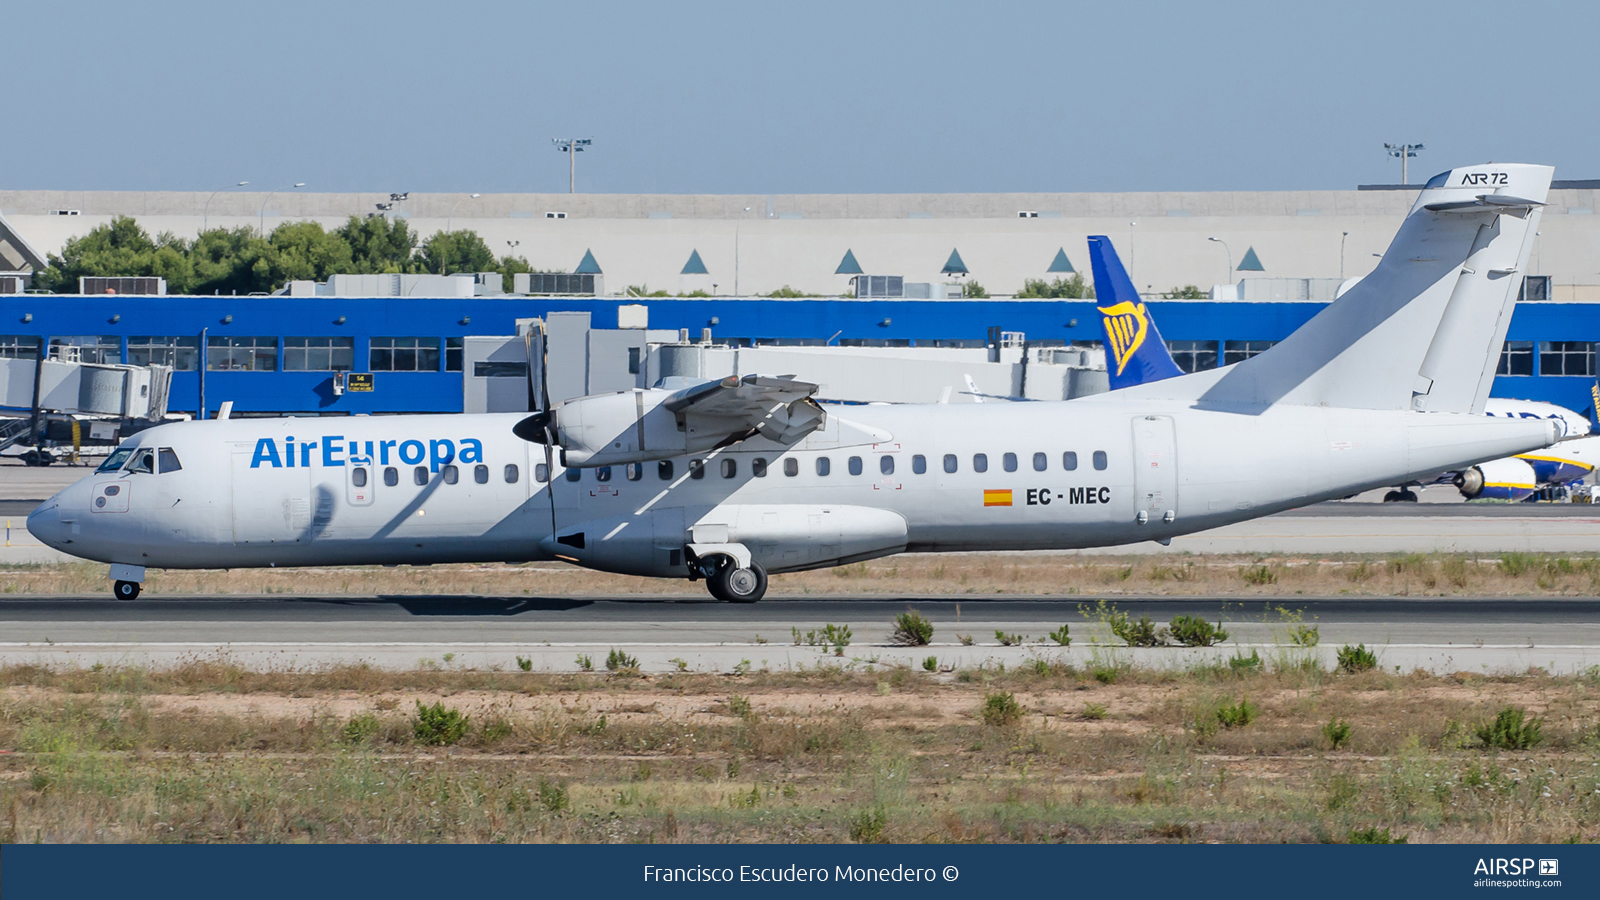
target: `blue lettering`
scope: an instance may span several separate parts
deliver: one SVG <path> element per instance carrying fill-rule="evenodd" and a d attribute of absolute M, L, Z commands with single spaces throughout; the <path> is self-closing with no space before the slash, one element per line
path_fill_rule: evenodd
<path fill-rule="evenodd" d="M 447 465 L 455 459 L 455 448 L 452 440 L 430 440 L 431 470 L 437 473 L 441 465 Z"/>
<path fill-rule="evenodd" d="M 295 467 L 295 449 L 293 436 L 286 437 L 286 457 L 287 467 Z"/>
<path fill-rule="evenodd" d="M 400 444 L 398 449 L 400 460 L 406 464 L 415 465 L 423 460 L 425 453 L 425 449 L 421 441 L 415 440 L 407 440 Z"/>
<path fill-rule="evenodd" d="M 483 457 L 482 452 L 482 445 L 480 439 L 463 439 L 460 455 L 460 459 L 462 463 L 471 463 L 482 462 Z"/>
<path fill-rule="evenodd" d="M 387 440 L 378 442 L 381 457 L 380 464 L 387 465 L 389 462 L 389 449 L 395 446 L 398 442 L 394 440 Z"/>
<path fill-rule="evenodd" d="M 346 449 L 342 446 L 343 438 L 342 434 L 324 437 L 322 444 L 322 466 L 327 467 L 343 467 L 346 461 L 342 458 L 336 458 L 335 454 L 342 454 Z"/>
<path fill-rule="evenodd" d="M 251 468 L 259 468 L 263 462 L 268 462 L 273 467 L 282 467 L 275 442 L 267 438 L 260 438 L 257 443 L 251 464 Z"/>
<path fill-rule="evenodd" d="M 316 440 L 308 443 L 302 441 L 301 450 L 301 466 L 306 467 L 310 467 L 312 453 L 317 449 L 318 443 Z"/>

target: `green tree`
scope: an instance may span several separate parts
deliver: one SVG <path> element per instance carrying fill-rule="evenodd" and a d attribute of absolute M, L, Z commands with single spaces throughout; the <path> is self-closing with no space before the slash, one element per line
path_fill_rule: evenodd
<path fill-rule="evenodd" d="M 293 280 L 325 281 L 330 274 L 347 273 L 353 269 L 352 247 L 340 234 L 326 232 L 320 223 L 313 221 L 284 223 L 274 229 L 268 240 L 270 251 L 266 254 L 268 290 L 276 289 Z"/>
<path fill-rule="evenodd" d="M 269 289 L 270 284 L 255 274 L 254 265 L 270 252 L 270 244 L 258 236 L 254 228 L 246 225 L 230 230 L 218 228 L 202 232 L 189 246 L 189 256 L 193 273 L 192 293 L 246 294 Z"/>
<path fill-rule="evenodd" d="M 352 274 L 407 273 L 420 271 L 413 256 L 418 240 L 404 219 L 375 216 L 364 219 L 352 216 L 334 232 L 349 244 L 352 254 L 351 269 L 345 270 Z"/>
<path fill-rule="evenodd" d="M 968 280 L 963 287 L 963 296 L 967 298 L 988 298 L 989 294 L 985 288 L 980 283 L 975 280 Z"/>
<path fill-rule="evenodd" d="M 36 276 L 34 286 L 56 292 L 75 293 L 78 289 L 78 279 L 83 276 L 114 275 L 140 276 L 153 274 L 154 258 L 157 245 L 132 217 L 118 216 L 109 224 L 98 226 L 82 237 L 68 239 L 59 255 L 49 254 L 47 268 Z"/>
<path fill-rule="evenodd" d="M 1016 298 L 1033 299 L 1093 299 L 1095 295 L 1092 285 L 1087 284 L 1080 273 L 1076 273 L 1069 279 L 1059 277 L 1050 282 L 1039 279 L 1026 279 L 1023 289 L 1015 294 Z"/>
<path fill-rule="evenodd" d="M 514 289 L 514 275 L 518 273 L 528 273 L 534 270 L 525 258 L 507 255 L 501 259 L 496 267 L 502 276 L 503 290 L 509 293 Z"/>
<path fill-rule="evenodd" d="M 473 230 L 457 230 L 448 232 L 437 232 L 424 241 L 418 254 L 418 261 L 423 271 L 435 274 L 448 274 L 491 271 L 498 268 L 495 258 L 482 238 Z"/>
<path fill-rule="evenodd" d="M 1168 299 L 1207 299 L 1210 295 L 1195 284 L 1189 284 L 1164 293 L 1163 292 L 1162 297 Z"/>

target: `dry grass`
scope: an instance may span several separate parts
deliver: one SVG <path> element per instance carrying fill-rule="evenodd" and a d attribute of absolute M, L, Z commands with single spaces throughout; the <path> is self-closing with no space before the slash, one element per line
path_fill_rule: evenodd
<path fill-rule="evenodd" d="M 1112 685 L 1063 665 L 953 673 L 807 671 L 746 676 L 603 677 L 343 668 L 312 672 L 248 672 L 219 661 L 199 661 L 165 671 L 0 669 L 0 839 L 59 841 L 841 841 L 869 836 L 894 841 L 1339 841 L 1355 829 L 1382 825 L 1417 842 L 1542 842 L 1600 838 L 1600 676 L 1334 675 L 1302 668 L 1240 675 L 1219 667 L 1183 672 L 1125 669 Z M 1534 750 L 1500 753 L 1477 748 L 1472 727 L 1509 705 L 1545 719 L 1545 741 Z M 467 716 L 466 737 L 449 748 L 421 744 L 412 720 L 419 704 L 440 703 Z M 985 697 L 1013 694 L 1021 717 L 1010 724 L 985 724 Z M 1248 726 L 1216 728 L 1216 711 L 1245 698 L 1260 712 Z M 1321 726 L 1335 717 L 1351 724 L 1349 742 L 1330 751 Z"/>
<path fill-rule="evenodd" d="M 770 591 L 780 595 L 894 594 L 940 596 L 977 594 L 1279 596 L 1600 595 L 1600 557 L 1504 553 L 1301 556 L 1198 556 L 1000 555 L 996 554 L 910 555 L 819 571 L 773 576 Z M 355 595 L 426 594 L 522 595 L 701 594 L 704 586 L 682 580 L 650 579 L 594 572 L 557 562 L 516 565 L 443 565 L 428 567 L 357 567 L 233 570 L 152 570 L 145 589 L 154 594 L 279 594 Z M 98 593 L 106 590 L 106 566 L 88 563 L 0 566 L 0 592 L 28 594 Z"/>

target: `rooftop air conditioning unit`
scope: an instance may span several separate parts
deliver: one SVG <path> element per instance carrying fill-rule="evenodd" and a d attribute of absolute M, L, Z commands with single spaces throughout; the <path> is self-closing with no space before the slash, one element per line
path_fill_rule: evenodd
<path fill-rule="evenodd" d="M 83 276 L 79 278 L 81 295 L 102 294 L 167 295 L 167 284 L 165 278 L 140 276 L 109 277 L 91 276 Z"/>
<path fill-rule="evenodd" d="M 514 278 L 514 292 L 522 294 L 578 295 L 597 296 L 604 292 L 603 276 L 594 274 L 549 273 L 515 273 Z"/>
<path fill-rule="evenodd" d="M 859 275 L 854 278 L 856 290 L 855 294 L 856 298 L 903 298 L 905 290 L 903 276 L 883 276 Z"/>

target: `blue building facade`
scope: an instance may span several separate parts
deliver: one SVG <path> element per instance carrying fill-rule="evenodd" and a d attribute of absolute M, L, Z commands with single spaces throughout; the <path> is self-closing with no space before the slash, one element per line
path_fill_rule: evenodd
<path fill-rule="evenodd" d="M 1025 334 L 1030 343 L 1060 344 L 1100 339 L 1094 301 L 1047 300 L 645 299 L 497 296 L 449 299 L 261 296 L 0 295 L 0 356 L 31 357 L 43 345 L 75 345 L 85 361 L 174 364 L 169 410 L 194 413 L 199 406 L 203 357 L 207 407 L 231 400 L 236 411 L 333 414 L 461 411 L 462 406 L 461 339 L 474 335 L 513 335 L 516 320 L 559 311 L 590 312 L 595 328 L 614 328 L 620 305 L 644 303 L 652 329 L 687 329 L 695 340 L 709 327 L 717 340 L 909 345 L 954 342 L 982 344 L 991 326 Z M 1519 303 L 1493 394 L 1502 397 L 1550 401 L 1579 411 L 1591 408 L 1595 341 L 1600 338 L 1600 304 Z M 1317 303 L 1153 301 L 1149 304 L 1165 338 L 1180 349 L 1179 362 L 1205 367 L 1249 355 L 1288 335 L 1323 308 Z M 333 395 L 333 373 L 338 370 L 374 373 L 374 391 Z"/>

